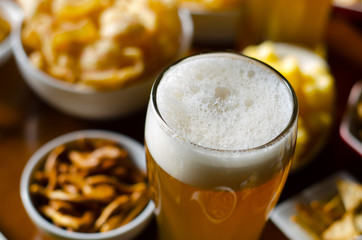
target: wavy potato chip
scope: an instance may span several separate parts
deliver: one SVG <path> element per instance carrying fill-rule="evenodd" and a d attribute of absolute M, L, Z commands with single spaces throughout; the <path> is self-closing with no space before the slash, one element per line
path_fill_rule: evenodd
<path fill-rule="evenodd" d="M 241 7 L 242 0 L 178 0 L 180 5 L 189 8 L 193 10 L 214 10 L 212 11 L 229 10 L 239 8 Z"/>

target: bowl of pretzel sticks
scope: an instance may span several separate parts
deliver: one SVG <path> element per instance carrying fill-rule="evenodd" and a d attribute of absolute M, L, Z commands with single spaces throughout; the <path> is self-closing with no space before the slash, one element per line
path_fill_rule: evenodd
<path fill-rule="evenodd" d="M 132 239 L 142 232 L 152 218 L 155 205 L 150 201 L 146 177 L 146 165 L 143 146 L 135 140 L 121 134 L 102 130 L 81 130 L 60 136 L 52 140 L 41 147 L 31 156 L 23 171 L 20 186 L 20 192 L 23 205 L 32 222 L 47 236 L 57 239 L 90 239 L 95 240 Z"/>

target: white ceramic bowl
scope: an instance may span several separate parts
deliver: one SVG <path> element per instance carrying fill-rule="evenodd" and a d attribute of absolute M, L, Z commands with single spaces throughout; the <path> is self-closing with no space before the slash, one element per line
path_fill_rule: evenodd
<path fill-rule="evenodd" d="M 23 171 L 20 184 L 20 192 L 22 202 L 27 213 L 35 225 L 43 232 L 47 235 L 59 239 L 94 240 L 128 240 L 134 238 L 145 229 L 145 228 L 152 218 L 155 206 L 151 200 L 146 207 L 137 217 L 127 224 L 111 231 L 99 233 L 87 233 L 71 232 L 58 227 L 45 219 L 35 208 L 29 191 L 29 187 L 32 181 L 32 174 L 34 170 L 38 169 L 45 160 L 45 156 L 53 149 L 57 146 L 82 138 L 89 138 L 108 139 L 117 142 L 128 151 L 136 166 L 145 172 L 146 170 L 146 164 L 144 151 L 144 147 L 136 141 L 124 135 L 112 132 L 101 130 L 82 130 L 63 135 L 56 138 L 44 145 L 35 152 L 29 160 Z"/>
<path fill-rule="evenodd" d="M 92 88 L 88 88 L 80 87 L 75 84 L 71 84 L 55 79 L 32 65 L 24 51 L 20 37 L 20 29 L 18 29 L 14 36 L 14 54 L 20 71 L 23 77 L 31 88 L 45 101 L 59 110 L 66 113 L 77 117 L 89 119 L 108 119 L 128 115 L 145 107 L 148 101 L 151 87 L 158 73 L 144 80 L 140 83 L 116 90 L 104 91 L 98 91 Z M 181 19 L 183 36 L 182 37 L 182 45 L 180 51 L 179 56 L 183 56 L 189 49 L 191 44 L 193 32 L 193 26 L 191 17 L 188 11 L 180 10 L 179 14 Z"/>
<path fill-rule="evenodd" d="M 9 36 L 1 42 L 0 43 L 0 65 L 7 61 L 10 57 L 12 53 L 11 49 L 12 43 L 11 39 L 11 35 L 15 35 L 14 34 L 19 27 L 20 26 L 23 14 L 21 9 L 20 8 L 14 1 L 6 0 L 1 0 L 0 3 L 0 10 L 3 15 L 5 19 L 11 26 L 11 32 Z"/>

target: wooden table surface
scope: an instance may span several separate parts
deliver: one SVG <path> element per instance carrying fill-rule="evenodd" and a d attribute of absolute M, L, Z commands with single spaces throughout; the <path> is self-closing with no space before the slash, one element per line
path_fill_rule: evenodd
<path fill-rule="evenodd" d="M 16 66 L 15 62 L 12 58 L 0 67 L 0 231 L 9 239 L 45 239 L 32 223 L 23 208 L 20 197 L 19 188 L 21 173 L 28 159 L 41 145 L 58 136 L 72 131 L 84 129 L 103 129 L 115 131 L 130 136 L 143 144 L 143 135 L 145 115 L 145 109 L 131 116 L 110 121 L 89 121 L 75 118 L 64 114 L 50 107 L 41 100 L 27 87 Z M 339 45 L 332 41 L 328 59 L 332 73 L 336 79 L 338 99 L 337 106 L 336 122 L 329 140 L 327 144 L 311 163 L 304 168 L 290 175 L 282 194 L 279 203 L 314 183 L 342 169 L 346 170 L 362 182 L 362 159 L 341 140 L 338 130 L 342 115 L 344 112 L 349 92 L 352 86 L 357 80 L 362 79 L 362 66 L 355 61 L 355 56 L 345 56 Z M 272 222 L 268 220 L 260 240 L 287 239 L 283 234 Z M 156 231 L 156 224 L 153 220 L 149 227 L 136 239 L 155 239 Z M 361 55 L 362 51 L 355 53 Z"/>

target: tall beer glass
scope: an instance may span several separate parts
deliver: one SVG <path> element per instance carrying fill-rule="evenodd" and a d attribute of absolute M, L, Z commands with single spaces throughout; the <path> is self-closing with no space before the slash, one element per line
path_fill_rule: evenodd
<path fill-rule="evenodd" d="M 207 53 L 188 57 L 174 64 L 164 71 L 154 83 L 148 108 L 145 127 L 145 138 L 148 173 L 152 196 L 156 206 L 155 214 L 158 226 L 159 240 L 252 240 L 258 238 L 269 215 L 280 195 L 288 174 L 295 146 L 298 108 L 296 96 L 290 84 L 278 72 L 263 63 L 236 53 Z"/>

